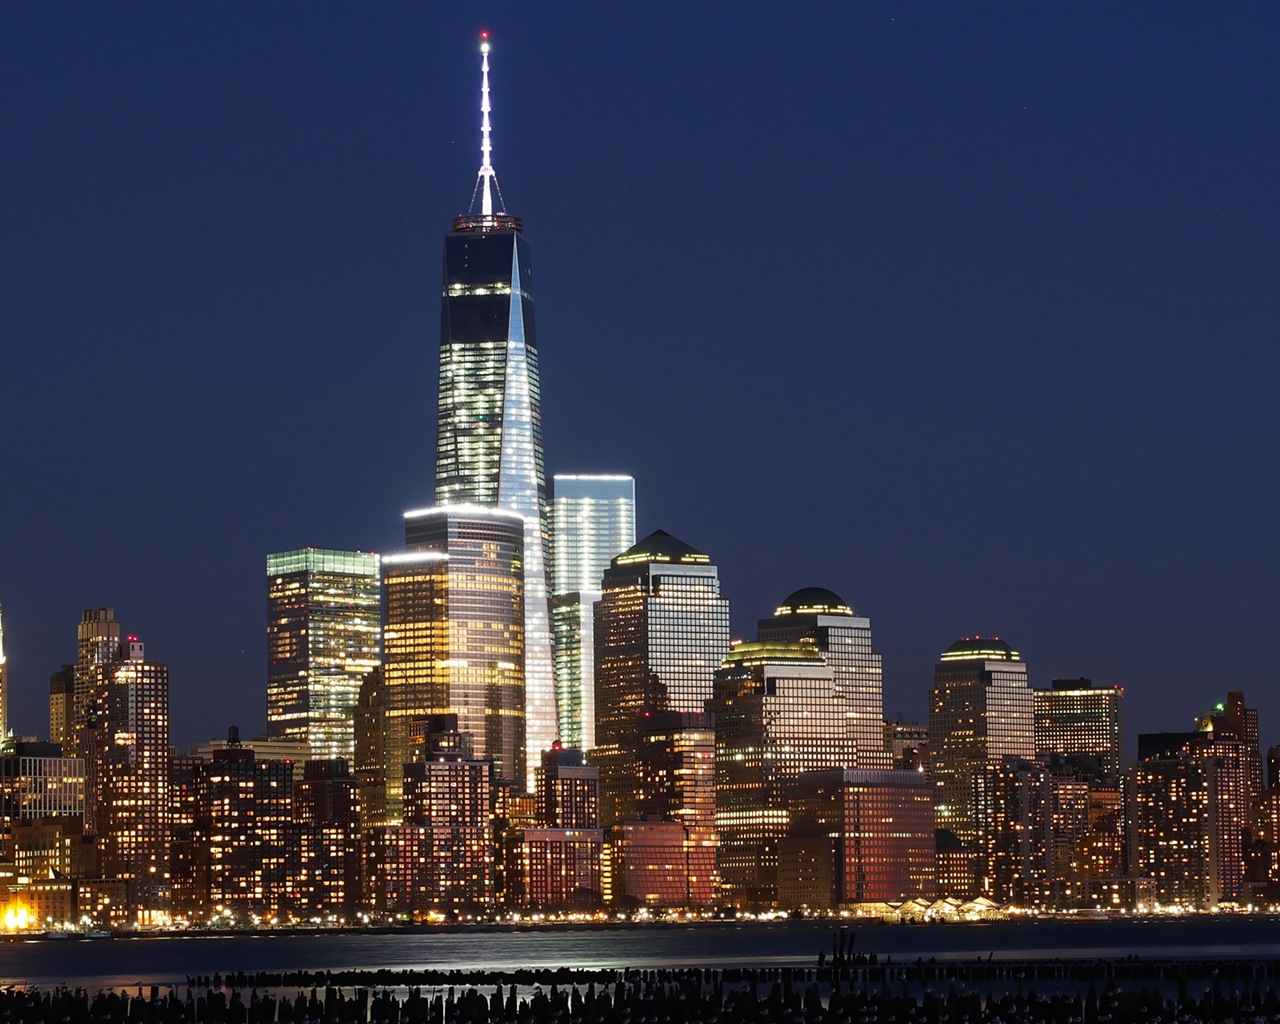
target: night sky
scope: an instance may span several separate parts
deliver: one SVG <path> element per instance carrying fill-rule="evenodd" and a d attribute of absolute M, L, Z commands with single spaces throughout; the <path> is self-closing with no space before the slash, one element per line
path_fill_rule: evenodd
<path fill-rule="evenodd" d="M 0 594 L 16 731 L 47 735 L 47 676 L 74 655 L 80 609 L 104 604 L 171 669 L 174 743 L 263 729 L 265 718 L 265 554 L 306 545 L 388 551 L 403 545 L 401 512 L 432 500 L 442 234 L 469 202 L 479 161 L 477 31 L 493 33 L 494 161 L 509 211 L 523 217 L 533 252 L 548 472 L 631 472 L 637 480 L 640 534 L 661 527 L 713 556 L 741 638 L 795 588 L 826 585 L 869 616 L 885 663 L 885 711 L 923 719 L 936 655 L 962 634 L 1000 634 L 1024 654 L 1033 686 L 1076 675 L 1127 687 L 1129 732 L 1183 728 L 1232 688 L 1260 709 L 1263 746 L 1280 740 L 1277 637 L 1280 90 L 1278 5 L 10 4 L 0 6 Z"/>

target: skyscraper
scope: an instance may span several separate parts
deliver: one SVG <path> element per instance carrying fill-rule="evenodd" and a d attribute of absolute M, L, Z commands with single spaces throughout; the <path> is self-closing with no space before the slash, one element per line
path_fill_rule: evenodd
<path fill-rule="evenodd" d="M 0 617 L 0 745 L 4 745 L 11 733 L 8 715 L 8 687 L 7 660 L 4 653 L 3 638 L 3 621 Z"/>
<path fill-rule="evenodd" d="M 405 513 L 408 553 L 383 556 L 384 637 L 381 712 L 385 721 L 383 757 L 386 770 L 386 822 L 402 821 L 403 766 L 415 760 L 415 726 L 430 716 L 456 715 L 458 731 L 471 736 L 476 760 L 492 760 L 495 780 L 525 786 L 525 735 L 523 565 L 524 520 L 512 511 L 471 506 L 441 506 Z"/>
<path fill-rule="evenodd" d="M 852 763 L 840 766 L 866 769 L 887 769 L 892 767 L 892 753 L 886 750 L 884 739 L 883 682 L 881 655 L 873 649 L 869 618 L 856 616 L 852 608 L 832 591 L 812 586 L 792 593 L 777 609 L 773 618 L 760 620 L 757 634 L 760 641 L 809 641 L 817 646 L 824 659 L 834 672 L 838 698 L 844 705 L 847 738 L 852 745 Z"/>
<path fill-rule="evenodd" d="M 1031 760 L 1035 758 L 1034 698 L 1027 684 L 1027 667 L 1009 644 L 997 638 L 967 637 L 953 643 L 940 657 L 929 699 L 929 741 L 932 775 L 935 785 L 935 816 L 938 827 L 951 830 L 966 842 L 976 839 L 981 822 L 976 816 L 974 788 L 978 773 L 988 764 L 1000 764 L 1006 755 Z"/>
<path fill-rule="evenodd" d="M 108 607 L 84 609 L 77 631 L 78 651 L 72 709 L 73 742 L 77 745 L 79 755 L 88 758 L 88 751 L 83 748 L 88 739 L 82 732 L 87 724 L 92 710 L 96 667 L 105 665 L 117 659 L 120 653 L 120 626 L 114 618 L 114 610 Z"/>
<path fill-rule="evenodd" d="M 729 648 L 729 601 L 721 596 L 718 573 L 709 556 L 659 529 L 613 559 L 603 578 L 603 590 L 594 612 L 596 744 L 588 759 L 601 769 L 601 818 L 607 825 L 635 815 L 637 800 L 636 762 L 642 743 L 644 715 L 663 712 L 701 713 L 712 692 L 714 676 Z"/>
<path fill-rule="evenodd" d="M 361 681 L 378 663 L 380 656 L 380 591 L 378 555 L 369 553 L 307 548 L 267 555 L 267 628 L 268 650 L 267 721 L 268 736 L 307 742 L 312 759 L 351 758 L 353 751 L 353 714 Z"/>
<path fill-rule="evenodd" d="M 715 677 L 713 698 L 706 704 L 715 724 L 716 829 L 719 834 L 719 870 L 726 897 L 736 904 L 769 904 L 777 897 L 779 843 L 787 834 L 792 790 L 801 772 L 849 768 L 854 757 L 844 707 L 837 692 L 834 672 L 812 642 L 772 640 L 738 644 L 727 654 Z"/>
<path fill-rule="evenodd" d="M 551 748 L 558 732 L 550 620 L 548 504 L 543 449 L 538 351 L 535 331 L 530 248 L 520 219 L 494 207 L 504 205 L 491 159 L 488 40 L 486 32 L 482 35 L 481 164 L 471 206 L 479 196 L 482 210 L 456 217 L 445 239 L 439 376 L 435 501 L 441 505 L 464 503 L 510 510 L 524 516 L 524 671 L 526 743 L 531 756 L 525 785 L 532 790 L 534 767 L 542 750 Z"/>
<path fill-rule="evenodd" d="M 589 749 L 595 745 L 593 605 L 600 597 L 601 579 L 612 558 L 635 543 L 635 507 L 634 478 L 621 475 L 556 475 L 553 480 L 552 520 L 553 550 L 553 630 L 559 737 L 565 747 Z"/>
<path fill-rule="evenodd" d="M 1053 755 L 1069 759 L 1093 776 L 1116 781 L 1124 767 L 1122 754 L 1123 722 L 1122 714 L 1124 690 L 1120 687 L 1095 688 L 1091 679 L 1053 679 L 1051 690 L 1033 690 L 1035 714 L 1035 739 L 1038 755 L 1042 757 Z"/>

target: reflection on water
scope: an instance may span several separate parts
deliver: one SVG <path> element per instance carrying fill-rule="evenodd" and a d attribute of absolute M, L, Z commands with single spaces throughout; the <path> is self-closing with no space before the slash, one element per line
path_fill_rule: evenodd
<path fill-rule="evenodd" d="M 403 934 L 326 934 L 10 942 L 0 943 L 0 984 L 67 985 L 92 989 L 157 984 L 185 984 L 187 976 L 219 972 L 363 969 L 572 967 L 813 966 L 820 949 L 830 951 L 834 923 L 797 921 L 763 924 L 653 925 L 607 929 L 473 930 Z M 1176 920 L 1046 921 L 1006 923 L 892 926 L 875 923 L 856 925 L 856 949 L 899 960 L 973 958 L 994 953 L 997 959 L 1042 958 L 1117 958 L 1136 953 L 1144 958 L 1280 958 L 1280 922 L 1271 917 L 1208 917 Z"/>

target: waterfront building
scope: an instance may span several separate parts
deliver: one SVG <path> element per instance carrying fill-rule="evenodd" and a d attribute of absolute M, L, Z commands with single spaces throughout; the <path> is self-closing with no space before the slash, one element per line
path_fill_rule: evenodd
<path fill-rule="evenodd" d="M 73 715 L 76 667 L 72 665 L 65 665 L 50 676 L 49 717 L 49 741 L 59 745 L 69 753 L 74 749 Z"/>
<path fill-rule="evenodd" d="M 531 791 L 540 752 L 553 746 L 558 731 L 551 633 L 548 501 L 543 448 L 539 360 L 535 328 L 531 251 L 520 219 L 505 212 L 491 159 L 488 36 L 482 40 L 482 124 L 481 165 L 473 201 L 479 197 L 481 210 L 456 217 L 444 241 L 435 488 L 436 505 L 468 504 L 508 510 L 521 516 L 523 600 L 523 742 L 531 753 L 524 787 Z"/>
<path fill-rule="evenodd" d="M 935 898 L 937 890 L 937 861 L 931 785 L 922 773 L 912 770 L 837 769 L 803 773 L 798 777 L 790 801 L 788 835 L 778 845 L 778 905 L 784 909 L 828 909 L 840 906 Z"/>
<path fill-rule="evenodd" d="M 255 918 L 271 918 L 288 910 L 289 887 L 288 834 L 292 824 L 293 766 L 290 762 L 259 759 L 253 748 L 242 746 L 234 725 L 229 732 L 227 747 L 213 752 L 213 759 L 194 768 L 195 813 L 192 834 L 194 906 L 175 908 L 209 919 L 226 915 L 247 924 Z"/>
<path fill-rule="evenodd" d="M 495 779 L 526 787 L 526 724 L 523 543 L 526 535 L 521 517 L 510 511 L 472 506 L 438 506 L 405 513 L 407 554 L 384 557 L 384 710 L 386 727 L 387 811 L 389 820 L 399 820 L 399 768 L 413 759 L 414 721 L 437 715 L 457 715 L 457 729 L 472 736 L 475 759 L 492 761 Z"/>
<path fill-rule="evenodd" d="M 1012 903 L 1023 907 L 1044 905 L 1049 898 L 1053 861 L 1052 822 L 1053 802 L 1048 770 L 1041 764 L 1015 757 L 1004 757 L 1001 761 L 984 763 L 973 776 L 974 794 L 973 806 L 979 826 L 975 833 L 979 873 L 978 886 L 982 895 L 998 903 Z"/>
<path fill-rule="evenodd" d="M 1161 906 L 1173 905 L 1203 910 L 1215 908 L 1222 897 L 1222 881 L 1216 854 L 1217 834 L 1215 807 L 1220 781 L 1220 763 L 1215 759 L 1197 759 L 1181 756 L 1135 761 L 1127 775 L 1126 815 L 1129 829 L 1130 869 L 1133 878 L 1153 879 L 1153 899 Z"/>
<path fill-rule="evenodd" d="M 634 820 L 619 823 L 608 831 L 602 862 L 602 894 L 606 902 L 619 909 L 660 908 L 707 908 L 718 902 L 719 890 L 716 863 L 717 840 L 715 830 L 692 828 L 677 821 Z"/>
<path fill-rule="evenodd" d="M 1041 759 L 1056 757 L 1063 758 L 1096 779 L 1116 781 L 1123 769 L 1123 688 L 1117 686 L 1104 688 L 1094 686 L 1091 679 L 1053 679 L 1049 690 L 1033 690 L 1035 741 L 1036 750 Z"/>
<path fill-rule="evenodd" d="M 293 824 L 286 834 L 288 841 L 288 910 L 299 919 L 336 916 L 349 921 L 361 901 L 361 847 L 359 786 L 346 761 L 340 758 L 306 761 L 302 779 L 294 783 L 292 808 Z"/>
<path fill-rule="evenodd" d="M 267 737 L 304 742 L 310 759 L 351 758 L 353 751 L 352 720 L 360 683 L 380 660 L 380 596 L 379 563 L 377 554 L 316 548 L 305 548 L 267 555 Z"/>
<path fill-rule="evenodd" d="M 659 529 L 613 559 L 602 580 L 602 594 L 594 613 L 596 744 L 588 760 L 600 768 L 602 816 L 605 825 L 636 818 L 638 812 L 636 765 L 644 717 L 658 712 L 701 713 L 712 694 L 714 676 L 729 648 L 729 612 L 727 599 L 721 596 L 717 569 L 707 555 Z"/>
<path fill-rule="evenodd" d="M 1027 667 L 1010 645 L 998 638 L 971 637 L 955 641 L 941 656 L 929 697 L 929 723 L 930 773 L 935 786 L 935 823 L 938 828 L 951 830 L 965 844 L 977 838 L 981 826 L 973 805 L 976 775 L 988 764 L 1000 764 L 1005 756 L 1033 760 L 1036 754 L 1033 695 L 1027 684 Z"/>
<path fill-rule="evenodd" d="M 552 604 L 556 689 L 560 742 L 568 748 L 589 749 L 595 746 L 593 606 L 600 596 L 602 578 L 612 559 L 635 543 L 635 501 L 634 478 L 622 475 L 578 475 L 556 475 L 553 479 L 551 517 L 553 541 Z"/>
<path fill-rule="evenodd" d="M 713 695 L 705 706 L 715 722 L 716 831 L 719 837 L 718 868 L 724 897 L 735 904 L 756 906 L 771 904 L 777 897 L 778 844 L 788 833 L 790 802 L 795 781 L 802 772 L 852 767 L 854 750 L 847 729 L 846 707 L 836 688 L 834 673 L 813 643 L 774 640 L 735 644 L 715 674 Z"/>
<path fill-rule="evenodd" d="M 892 767 L 892 758 L 884 743 L 883 678 L 881 654 L 873 650 L 869 618 L 856 616 L 851 606 L 829 589 L 810 587 L 795 592 L 785 599 L 771 618 L 758 621 L 757 637 L 761 641 L 806 641 L 814 644 L 834 673 L 838 698 L 844 706 L 847 721 L 845 731 L 853 750 L 850 766 L 867 769 L 887 769 Z"/>
<path fill-rule="evenodd" d="M 539 827 L 507 830 L 502 837 L 502 857 L 504 868 L 503 902 L 507 907 L 543 911 L 597 911 L 601 906 L 603 839 L 604 833 L 601 829 Z"/>
<path fill-rule="evenodd" d="M 169 665 L 146 660 L 143 642 L 129 635 L 117 661 L 93 664 L 92 707 L 85 730 L 91 738 L 86 766 L 87 815 L 97 836 L 99 868 L 104 878 L 128 882 L 130 904 L 143 922 L 149 921 L 167 905 L 169 893 L 172 798 L 171 793 L 171 749 L 169 741 Z"/>
<path fill-rule="evenodd" d="M 85 768 L 83 759 L 61 756 L 61 747 L 55 744 L 18 742 L 11 753 L 0 756 L 0 862 L 18 860 L 19 841 L 17 833 L 24 823 L 51 823 L 58 830 L 67 822 L 76 833 L 83 835 L 85 819 Z M 42 845 L 42 837 L 36 836 L 33 840 Z"/>
<path fill-rule="evenodd" d="M 538 817 L 540 826 L 548 828 L 571 829 L 600 829 L 599 769 L 586 764 L 581 750 L 559 747 L 543 753 L 541 766 L 538 771 Z"/>

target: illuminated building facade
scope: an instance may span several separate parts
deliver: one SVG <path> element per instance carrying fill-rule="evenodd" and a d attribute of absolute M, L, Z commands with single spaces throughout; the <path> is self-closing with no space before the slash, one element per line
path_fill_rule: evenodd
<path fill-rule="evenodd" d="M 253 748 L 239 746 L 238 732 L 233 727 L 230 745 L 213 753 L 213 760 L 199 765 L 194 772 L 195 814 L 193 828 L 194 877 L 193 892 L 196 906 L 187 909 L 206 918 L 229 912 L 244 922 L 254 916 L 271 917 L 287 910 L 289 887 L 289 833 L 292 826 L 293 766 L 290 762 L 258 759 Z"/>
<path fill-rule="evenodd" d="M 717 570 L 706 554 L 659 530 L 614 558 L 603 578 L 603 591 L 594 613 L 596 744 L 588 759 L 601 770 L 602 819 L 606 825 L 638 816 L 636 765 L 644 716 L 663 712 L 701 713 L 712 692 L 715 673 L 729 648 L 729 611 L 727 599 L 721 596 Z"/>
<path fill-rule="evenodd" d="M 884 745 L 890 755 L 893 769 L 927 771 L 929 763 L 928 748 L 928 729 L 916 722 L 894 721 L 886 721 L 884 728 Z"/>
<path fill-rule="evenodd" d="M 635 764 L 635 809 L 637 816 L 675 820 L 691 828 L 714 833 L 716 805 L 716 738 L 713 716 L 707 713 L 655 712 L 642 717 L 639 725 Z"/>
<path fill-rule="evenodd" d="M 1052 795 L 1048 770 L 1042 764 L 1007 756 L 1000 761 L 985 763 L 974 775 L 974 804 L 977 826 L 977 842 L 980 893 L 998 903 L 1014 903 L 1020 906 L 1041 906 L 1048 900 L 1052 875 Z"/>
<path fill-rule="evenodd" d="M 601 906 L 603 840 L 604 832 L 598 829 L 540 827 L 508 830 L 503 836 L 504 900 L 507 906 L 548 911 L 594 911 Z"/>
<path fill-rule="evenodd" d="M 169 670 L 166 664 L 147 661 L 143 643 L 131 635 L 118 661 L 95 667 L 94 704 L 86 729 L 92 736 L 92 758 L 85 774 L 95 782 L 87 788 L 89 811 L 98 843 L 99 868 L 105 878 L 127 881 L 132 905 L 143 918 L 162 908 L 168 900 L 172 811 L 169 727 Z"/>
<path fill-rule="evenodd" d="M 602 894 L 608 903 L 620 909 L 655 908 L 706 908 L 718 902 L 715 831 L 707 829 L 694 829 L 675 821 L 638 820 L 622 822 L 609 830 L 603 857 Z"/>
<path fill-rule="evenodd" d="M 735 904 L 771 904 L 777 896 L 778 844 L 788 833 L 789 807 L 796 779 L 802 772 L 850 767 L 854 750 L 846 729 L 845 706 L 838 693 L 833 671 L 813 644 L 787 641 L 760 641 L 735 645 L 715 675 L 713 695 L 706 706 L 715 723 L 716 830 L 719 836 L 718 866 L 724 895 Z"/>
<path fill-rule="evenodd" d="M 1035 741 L 1038 756 L 1063 758 L 1094 778 L 1113 782 L 1119 778 L 1124 768 L 1123 749 L 1123 691 L 1121 687 L 1095 688 L 1090 678 L 1076 679 L 1054 679 L 1049 690 L 1033 690 Z"/>
<path fill-rule="evenodd" d="M 551 633 L 548 499 L 544 464 L 538 348 L 535 333 L 531 254 L 520 219 L 494 207 L 502 199 L 491 162 L 488 73 L 488 39 L 482 42 L 482 162 L 476 189 L 482 212 L 458 216 L 444 242 L 435 496 L 437 505 L 469 504 L 506 509 L 523 516 L 523 546 L 525 743 L 533 754 L 524 785 L 531 790 L 538 755 L 556 740 L 558 730 Z"/>
<path fill-rule="evenodd" d="M 1127 811 L 1130 851 L 1130 873 L 1136 878 L 1153 879 L 1153 897 L 1159 904 L 1211 909 L 1221 901 L 1222 888 L 1217 851 L 1218 838 L 1214 813 L 1219 767 L 1214 759 L 1194 760 L 1183 756 L 1136 761 L 1127 775 Z"/>
<path fill-rule="evenodd" d="M 1243 692 L 1233 691 L 1227 694 L 1227 701 L 1216 705 L 1213 711 L 1199 720 L 1197 729 L 1203 733 L 1227 734 L 1240 743 L 1247 801 L 1250 806 L 1256 803 L 1264 788 L 1264 784 L 1257 710 L 1246 706 Z"/>
<path fill-rule="evenodd" d="M 583 751 L 558 747 L 543 753 L 537 785 L 539 823 L 544 827 L 566 829 L 598 829 L 600 825 L 599 769 L 584 762 Z"/>
<path fill-rule="evenodd" d="M 938 828 L 950 830 L 966 844 L 977 838 L 979 822 L 974 817 L 974 783 L 979 772 L 988 764 L 1000 764 L 1005 756 L 1033 760 L 1036 753 L 1033 695 L 1027 684 L 1027 671 L 1017 652 L 999 638 L 972 637 L 956 641 L 941 656 L 929 697 L 929 731 L 930 771 L 935 787 L 935 822 Z"/>
<path fill-rule="evenodd" d="M 73 714 L 75 687 L 75 665 L 65 665 L 50 676 L 49 721 L 49 731 L 50 741 L 63 747 L 66 752 L 70 752 L 74 745 Z"/>
<path fill-rule="evenodd" d="M 88 757 L 87 752 L 82 748 L 87 739 L 78 733 L 87 727 L 95 702 L 98 683 L 97 668 L 118 660 L 121 649 L 121 630 L 111 607 L 84 609 L 77 631 L 78 650 L 72 707 L 72 724 L 78 755 Z"/>
<path fill-rule="evenodd" d="M 815 644 L 835 674 L 838 698 L 845 707 L 846 733 L 854 751 L 850 767 L 869 769 L 887 769 L 892 767 L 892 756 L 884 744 L 883 682 L 881 654 L 873 650 L 870 619 L 856 616 L 852 608 L 832 591 L 814 587 L 796 591 L 778 607 L 773 618 L 760 620 L 756 636 L 762 641 L 807 641 Z"/>
<path fill-rule="evenodd" d="M 471 735 L 475 759 L 492 761 L 495 781 L 526 785 L 526 721 L 523 546 L 526 535 L 521 517 L 509 511 L 471 506 L 439 506 L 405 514 L 407 554 L 384 557 L 384 711 L 386 723 L 387 803 L 389 820 L 399 820 L 399 767 L 413 760 L 414 721 L 434 716 L 456 715 L 458 731 Z M 388 591 L 394 576 L 395 593 Z"/>
<path fill-rule="evenodd" d="M 361 849 L 359 786 L 346 761 L 340 758 L 306 761 L 302 779 L 293 784 L 293 826 L 288 832 L 288 910 L 300 919 L 336 914 L 349 919 L 361 901 Z"/>
<path fill-rule="evenodd" d="M 81 758 L 61 757 L 61 749 L 57 744 L 18 742 L 11 753 L 0 757 L 0 861 L 19 861 L 22 845 L 17 834 L 24 824 L 45 824 L 61 832 L 69 824 L 76 835 L 84 835 L 85 813 L 85 765 Z M 40 850 L 47 845 L 44 836 L 33 834 L 29 837 Z"/>
<path fill-rule="evenodd" d="M 923 774 L 914 770 L 821 770 L 800 775 L 793 790 L 788 837 L 779 843 L 778 902 L 784 910 L 935 898 L 937 885 L 936 845 L 931 788 Z"/>
<path fill-rule="evenodd" d="M 308 756 L 315 759 L 350 758 L 353 752 L 352 718 L 361 681 L 380 661 L 380 591 L 378 555 L 369 553 L 307 548 L 267 555 L 267 645 L 268 649 L 267 736 L 302 741 L 308 745 Z"/>
<path fill-rule="evenodd" d="M 551 514 L 554 553 L 552 610 L 559 737 L 565 747 L 590 750 L 595 744 L 593 604 L 600 598 L 601 580 L 613 557 L 635 544 L 635 493 L 633 477 L 618 475 L 558 475 L 553 478 L 553 498 Z"/>

